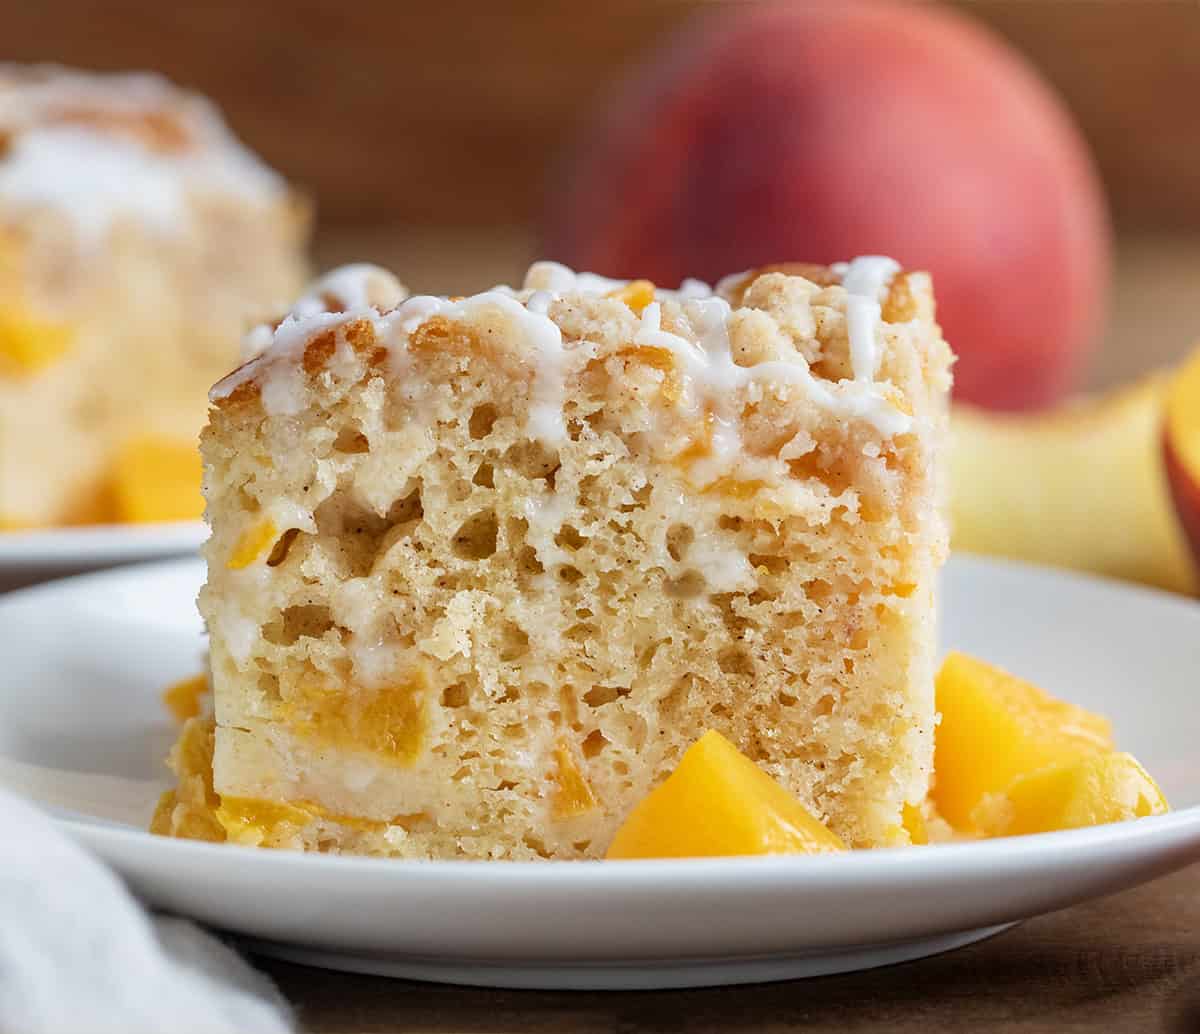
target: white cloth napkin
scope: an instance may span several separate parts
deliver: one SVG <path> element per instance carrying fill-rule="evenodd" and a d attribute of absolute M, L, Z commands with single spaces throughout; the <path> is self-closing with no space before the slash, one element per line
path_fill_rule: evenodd
<path fill-rule="evenodd" d="M 272 983 L 222 942 L 187 920 L 149 917 L 112 873 L 55 827 L 43 814 L 11 795 L 0 790 L 0 1034 L 237 1034 L 285 1034 L 292 1029 L 290 1012 Z"/>

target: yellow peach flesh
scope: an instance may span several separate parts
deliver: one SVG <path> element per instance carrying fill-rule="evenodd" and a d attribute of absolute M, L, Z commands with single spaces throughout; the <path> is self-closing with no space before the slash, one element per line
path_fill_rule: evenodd
<path fill-rule="evenodd" d="M 959 653 L 950 653 L 936 679 L 936 698 L 941 720 L 936 732 L 932 800 L 938 811 L 957 831 L 973 831 L 972 812 L 986 794 L 1002 793 L 1019 776 L 1055 764 L 1112 749 L 1111 729 L 1107 720 L 1074 705 L 1053 698 L 1035 686 L 985 662 Z"/>
<path fill-rule="evenodd" d="M 614 837 L 605 857 L 612 859 L 691 857 L 800 853 L 811 854 L 845 850 L 844 843 L 806 810 L 799 800 L 767 775 L 716 731 L 708 731 L 687 750 L 674 772 L 635 807 Z"/>
<path fill-rule="evenodd" d="M 32 376 L 51 366 L 68 352 L 73 335 L 70 327 L 36 317 L 23 308 L 8 303 L 0 305 L 0 374 L 8 373 L 24 376 Z"/>
<path fill-rule="evenodd" d="M 1197 348 L 1173 379 L 1167 396 L 1165 425 L 1163 436 L 1163 457 L 1172 499 L 1179 522 L 1190 543 L 1194 568 L 1200 573 L 1200 348 Z"/>
<path fill-rule="evenodd" d="M 201 492 L 201 462 L 197 444 L 147 435 L 130 440 L 119 451 L 113 464 L 111 480 L 116 519 L 121 522 L 146 522 L 196 520 L 203 515 L 204 502 Z"/>
<path fill-rule="evenodd" d="M 577 765 L 573 756 L 566 744 L 560 742 L 554 752 L 555 766 L 554 779 L 556 786 L 551 812 L 556 819 L 572 818 L 586 813 L 596 808 L 597 802 L 589 783 Z"/>
<path fill-rule="evenodd" d="M 244 569 L 257 561 L 260 557 L 264 556 L 278 535 L 278 529 L 272 521 L 265 519 L 257 522 L 245 530 L 238 539 L 226 563 L 227 568 L 234 570 Z"/>
<path fill-rule="evenodd" d="M 1039 833 L 1113 823 L 1165 813 L 1169 808 L 1162 791 L 1137 760 L 1127 753 L 1111 752 L 1087 756 L 1041 769 L 1018 777 L 1003 794 L 988 795 L 974 811 L 974 825 L 986 836 L 1008 836 Z"/>
<path fill-rule="evenodd" d="M 202 709 L 201 700 L 209 691 L 207 677 L 201 674 L 176 682 L 163 691 L 163 702 L 175 719 L 181 723 L 200 714 Z"/>

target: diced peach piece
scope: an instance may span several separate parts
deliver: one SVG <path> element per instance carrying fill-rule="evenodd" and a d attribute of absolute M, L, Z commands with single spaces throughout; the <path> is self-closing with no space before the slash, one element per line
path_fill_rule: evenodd
<path fill-rule="evenodd" d="M 555 819 L 572 818 L 586 813 L 596 808 L 597 802 L 589 783 L 579 768 L 568 746 L 561 741 L 554 750 L 555 768 L 554 778 L 556 788 L 552 804 L 552 812 Z"/>
<path fill-rule="evenodd" d="M 281 833 L 281 827 L 302 828 L 313 820 L 314 816 L 310 811 L 289 804 L 251 798 L 223 797 L 215 813 L 217 822 L 223 827 L 228 842 L 250 846 L 259 846 L 267 837 Z"/>
<path fill-rule="evenodd" d="M 210 691 L 206 675 L 200 674 L 174 683 L 163 692 L 163 702 L 177 721 L 182 722 L 198 716 L 201 711 L 201 698 Z"/>
<path fill-rule="evenodd" d="M 351 750 L 367 751 L 398 765 L 410 765 L 418 759 L 427 744 L 429 679 L 424 669 L 416 669 L 408 677 L 371 691 L 361 689 L 351 692 L 345 687 L 315 681 L 294 686 L 290 700 L 276 708 L 276 717 L 290 723 L 293 731 L 317 741 Z"/>
<path fill-rule="evenodd" d="M 251 565 L 265 554 L 277 537 L 278 529 L 270 519 L 264 519 L 253 524 L 240 535 L 226 563 L 227 568 L 234 570 L 243 569 Z"/>
<path fill-rule="evenodd" d="M 0 304 L 0 373 L 10 371 L 26 376 L 35 374 L 56 362 L 68 351 L 73 333 L 68 326 L 35 317 L 21 307 Z"/>
<path fill-rule="evenodd" d="M 292 837 L 305 827 L 315 822 L 325 822 L 345 826 L 358 830 L 378 833 L 391 824 L 401 824 L 419 819 L 424 816 L 396 816 L 392 823 L 333 813 L 310 800 L 287 802 L 255 798 L 224 796 L 214 813 L 216 821 L 222 827 L 229 842 L 252 846 L 278 846 L 279 841 Z"/>
<path fill-rule="evenodd" d="M 632 281 L 623 287 L 610 292 L 609 297 L 622 301 L 636 314 L 640 316 L 645 307 L 654 301 L 655 291 L 655 286 L 651 281 L 642 279 Z"/>
<path fill-rule="evenodd" d="M 927 845 L 929 841 L 928 830 L 924 814 L 920 806 L 907 803 L 903 806 L 902 815 L 902 827 L 909 836 L 910 842 L 914 845 Z"/>
<path fill-rule="evenodd" d="M 675 771 L 635 807 L 616 834 L 605 857 L 612 859 L 724 856 L 793 853 L 813 854 L 844 850 L 845 844 L 805 809 L 798 799 L 755 765 L 718 732 L 708 731 L 687 750 Z"/>
<path fill-rule="evenodd" d="M 198 519 L 203 514 L 204 502 L 201 492 L 201 461 L 196 443 L 148 435 L 129 440 L 117 454 L 112 471 L 112 485 L 116 520 L 123 522 L 148 522 Z"/>
<path fill-rule="evenodd" d="M 1178 521 L 1189 541 L 1192 553 L 1192 574 L 1200 576 L 1200 347 L 1197 347 L 1172 379 L 1167 398 L 1163 445 L 1164 465 Z M 1200 585 L 1200 581 L 1193 577 L 1193 585 Z"/>
<path fill-rule="evenodd" d="M 171 753 L 171 766 L 179 778 L 177 789 L 167 791 L 161 796 L 151 821 L 150 829 L 153 833 L 190 839 L 221 842 L 226 839 L 225 831 L 217 819 L 216 812 L 222 801 L 214 789 L 212 779 L 212 762 L 214 741 L 213 720 L 190 719 L 185 722 L 179 739 Z"/>
<path fill-rule="evenodd" d="M 936 730 L 932 800 L 939 813 L 958 831 L 973 831 L 972 813 L 986 794 L 1001 793 L 1018 777 L 1051 765 L 1067 762 L 1113 749 L 1110 724 L 1105 718 L 1050 696 L 1039 688 L 983 661 L 956 652 L 948 655 L 936 679 L 936 698 L 942 721 Z"/>
<path fill-rule="evenodd" d="M 661 398 L 670 405 L 678 402 L 683 396 L 683 384 L 678 373 L 676 357 L 667 349 L 642 345 L 619 350 L 615 355 L 628 361 L 647 365 L 662 372 Z"/>
<path fill-rule="evenodd" d="M 988 795 L 975 811 L 974 824 L 985 836 L 1009 836 L 1078 828 L 1129 820 L 1166 813 L 1169 807 L 1164 795 L 1154 780 L 1133 756 L 1127 753 L 1110 752 L 1086 756 L 1054 765 L 1020 776 L 1002 794 Z"/>
<path fill-rule="evenodd" d="M 706 408 L 702 424 L 689 436 L 688 443 L 675 458 L 676 462 L 685 469 L 692 463 L 712 455 L 713 443 L 717 418 L 715 413 L 710 408 Z"/>

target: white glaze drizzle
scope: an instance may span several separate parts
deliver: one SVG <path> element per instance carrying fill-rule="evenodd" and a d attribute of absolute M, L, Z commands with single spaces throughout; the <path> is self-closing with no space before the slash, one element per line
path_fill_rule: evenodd
<path fill-rule="evenodd" d="M 907 431 L 912 421 L 884 397 L 879 386 L 872 382 L 858 382 L 834 387 L 814 377 L 804 359 L 770 360 L 746 368 L 733 361 L 728 334 L 729 303 L 718 297 L 685 303 L 684 309 L 696 327 L 700 338 L 700 350 L 684 338 L 661 329 L 661 306 L 657 302 L 646 305 L 634 343 L 669 349 L 683 364 L 690 392 L 698 383 L 706 396 L 717 400 L 728 397 L 737 389 L 755 380 L 795 385 L 812 404 L 841 415 L 861 418 L 872 424 L 881 435 L 890 436 Z M 714 453 L 716 449 L 716 436 L 721 430 L 720 411 L 714 433 Z"/>
<path fill-rule="evenodd" d="M 848 263 L 838 263 L 831 269 L 842 278 L 842 286 L 847 293 L 846 318 L 852 368 L 856 382 L 867 383 L 873 381 L 879 362 L 879 355 L 876 337 L 881 320 L 881 295 L 900 270 L 899 264 L 893 259 L 882 256 L 861 256 Z"/>
<path fill-rule="evenodd" d="M 230 396 L 243 384 L 261 379 L 265 407 L 270 382 L 277 378 L 286 378 L 292 383 L 286 369 L 300 367 L 304 350 L 313 337 L 324 330 L 340 326 L 349 320 L 344 313 L 320 313 L 305 317 L 289 315 L 274 329 L 270 346 L 215 384 L 209 394 L 210 400 L 215 402 Z M 282 412 L 294 413 L 303 408 L 304 396 L 303 377 L 300 377 L 294 392 L 281 392 L 276 404 L 284 405 Z M 268 408 L 269 414 L 282 411 Z"/>
<path fill-rule="evenodd" d="M 729 592 L 753 588 L 756 583 L 753 569 L 743 549 L 725 544 L 728 538 L 709 531 L 699 533 L 688 549 L 687 566 L 698 569 L 703 575 L 710 590 L 718 592 Z"/>
<path fill-rule="evenodd" d="M 577 504 L 575 493 L 566 494 L 560 490 L 538 498 L 527 498 L 523 504 L 528 527 L 527 538 L 542 565 L 547 569 L 570 561 L 570 555 L 553 541 L 560 529 L 564 520 Z"/>
<path fill-rule="evenodd" d="M 533 436 L 551 444 L 558 444 L 566 439 L 566 431 L 563 410 L 566 355 L 560 328 L 546 313 L 553 298 L 535 292 L 530 299 L 538 299 L 535 307 L 524 304 L 509 290 L 494 289 L 457 301 L 431 296 L 416 296 L 403 302 L 396 311 L 396 319 L 407 336 L 428 319 L 437 316 L 470 322 L 488 309 L 500 312 L 512 320 L 527 343 L 531 345 L 534 358 L 534 375 L 528 425 Z"/>
<path fill-rule="evenodd" d="M 268 349 L 274 343 L 275 329 L 270 323 L 263 323 L 254 327 L 243 336 L 240 348 L 241 360 L 245 362 L 256 357 Z"/>
<path fill-rule="evenodd" d="M 333 293 L 356 313 L 373 320 L 381 342 L 391 349 L 393 374 L 407 370 L 407 337 L 435 315 L 471 323 L 489 310 L 510 319 L 529 348 L 534 374 L 528 423 L 530 435 L 554 445 L 566 439 L 563 409 L 568 353 L 559 327 L 547 313 L 564 293 L 608 294 L 628 283 L 576 272 L 554 262 L 539 262 L 530 267 L 522 293 L 504 285 L 458 301 L 436 296 L 410 296 L 382 317 L 368 282 L 382 274 L 401 292 L 398 282 L 377 268 L 363 265 L 336 270 L 316 284 L 275 331 L 269 350 L 219 383 L 211 392 L 214 400 L 226 397 L 243 383 L 263 374 L 262 402 L 269 412 L 292 414 L 303 408 L 304 382 L 286 371 L 316 332 L 348 321 L 349 313 L 309 312 L 314 300 Z M 656 300 L 642 310 L 634 343 L 666 349 L 676 357 L 682 370 L 686 404 L 696 411 L 707 402 L 714 417 L 712 455 L 698 464 L 702 477 L 715 478 L 735 464 L 741 451 L 737 414 L 727 404 L 737 390 L 754 382 L 791 385 L 814 405 L 844 417 L 863 419 L 885 437 L 907 432 L 912 421 L 886 398 L 874 377 L 879 361 L 877 335 L 882 316 L 879 296 L 899 267 L 891 258 L 867 256 L 833 268 L 843 276 L 847 299 L 847 324 L 854 380 L 832 384 L 814 377 L 804 359 L 770 360 L 746 368 L 734 362 L 728 332 L 731 306 L 700 281 L 685 281 L 678 292 L 661 292 L 679 300 L 698 337 L 697 343 L 662 328 L 662 303 Z M 581 345 L 573 350 L 590 352 L 592 345 Z M 717 285 L 723 291 L 732 277 Z"/>

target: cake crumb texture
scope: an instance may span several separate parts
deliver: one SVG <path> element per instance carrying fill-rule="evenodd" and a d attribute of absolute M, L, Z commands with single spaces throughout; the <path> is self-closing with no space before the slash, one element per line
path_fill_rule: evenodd
<path fill-rule="evenodd" d="M 708 728 L 718 730 L 852 847 L 907 843 L 902 810 L 926 799 L 933 749 L 934 580 L 946 549 L 940 477 L 951 354 L 935 324 L 929 278 L 883 265 L 750 273 L 717 286 L 657 291 L 538 264 L 523 286 L 466 299 L 394 298 L 394 308 L 292 314 L 260 355 L 218 386 L 203 444 L 211 537 L 200 607 L 209 628 L 215 701 L 211 784 L 239 838 L 270 846 L 414 857 L 601 858 L 618 824 Z"/>

